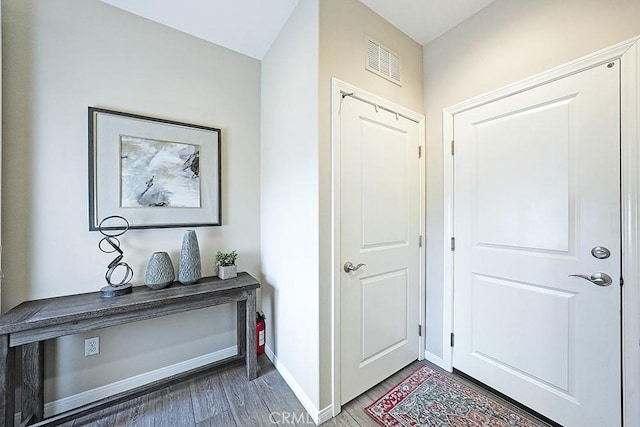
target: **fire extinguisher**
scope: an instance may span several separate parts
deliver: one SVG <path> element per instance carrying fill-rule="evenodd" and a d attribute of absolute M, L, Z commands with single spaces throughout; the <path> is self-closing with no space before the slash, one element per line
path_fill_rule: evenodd
<path fill-rule="evenodd" d="M 256 312 L 256 335 L 257 355 L 263 354 L 265 349 L 265 318 L 264 314 L 260 312 Z"/>

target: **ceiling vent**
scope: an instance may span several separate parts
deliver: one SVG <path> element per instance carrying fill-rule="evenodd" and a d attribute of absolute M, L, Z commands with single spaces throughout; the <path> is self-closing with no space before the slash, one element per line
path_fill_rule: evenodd
<path fill-rule="evenodd" d="M 395 53 L 391 51 L 384 46 L 373 39 L 367 38 L 366 43 L 366 52 L 367 54 L 366 69 L 401 86 L 400 63 L 400 57 Z"/>

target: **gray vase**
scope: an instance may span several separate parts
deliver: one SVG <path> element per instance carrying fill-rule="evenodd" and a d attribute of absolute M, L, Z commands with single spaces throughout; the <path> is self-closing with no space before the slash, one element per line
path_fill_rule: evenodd
<path fill-rule="evenodd" d="M 147 267 L 144 281 L 145 285 L 152 289 L 161 289 L 171 284 L 175 279 L 174 269 L 168 253 L 164 252 L 154 252 L 151 256 Z"/>
<path fill-rule="evenodd" d="M 187 230 L 183 238 L 182 246 L 180 256 L 178 276 L 178 281 L 184 284 L 192 284 L 198 281 L 201 277 L 201 261 L 197 237 L 194 230 Z"/>

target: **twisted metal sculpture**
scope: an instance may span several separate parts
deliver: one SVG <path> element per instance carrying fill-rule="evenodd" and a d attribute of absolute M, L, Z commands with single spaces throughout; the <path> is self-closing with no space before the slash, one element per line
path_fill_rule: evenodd
<path fill-rule="evenodd" d="M 108 254 L 115 253 L 119 254 L 108 264 L 105 279 L 109 285 L 101 289 L 101 297 L 112 297 L 127 294 L 132 292 L 132 286 L 129 282 L 133 277 L 133 270 L 127 263 L 122 261 L 124 255 L 120 247 L 120 242 L 118 238 L 128 231 L 130 226 L 128 221 L 122 216 L 115 215 L 104 218 L 99 224 L 98 229 L 104 237 L 99 242 L 98 247 L 102 252 Z M 125 270 L 119 283 L 112 283 L 112 275 L 119 267 Z M 122 221 L 123 225 L 118 227 L 105 227 L 105 222 L 111 220 L 118 220 Z"/>

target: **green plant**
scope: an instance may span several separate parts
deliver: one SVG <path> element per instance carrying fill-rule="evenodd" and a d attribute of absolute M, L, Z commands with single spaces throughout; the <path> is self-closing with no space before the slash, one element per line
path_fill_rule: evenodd
<path fill-rule="evenodd" d="M 218 266 L 230 266 L 235 265 L 235 262 L 238 256 L 237 252 L 235 251 L 231 251 L 233 252 L 226 253 L 218 251 L 216 254 L 215 259 L 217 267 Z"/>

